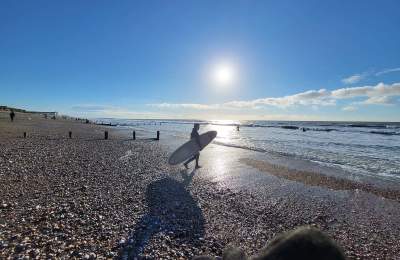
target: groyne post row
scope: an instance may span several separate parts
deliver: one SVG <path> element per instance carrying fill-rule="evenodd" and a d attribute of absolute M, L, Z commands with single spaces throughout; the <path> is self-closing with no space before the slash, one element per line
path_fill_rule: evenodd
<path fill-rule="evenodd" d="M 109 135 L 107 130 L 106 132 L 105 130 L 104 135 L 104 139 L 107 140 L 108 140 Z M 155 140 L 160 140 L 160 131 L 157 131 L 157 132 Z M 132 139 L 135 140 L 136 140 L 136 133 L 134 130 L 132 133 Z M 72 138 L 72 131 L 69 131 L 68 134 L 68 136 L 71 140 Z M 27 138 L 27 132 L 23 132 L 23 137 L 26 138 Z"/>

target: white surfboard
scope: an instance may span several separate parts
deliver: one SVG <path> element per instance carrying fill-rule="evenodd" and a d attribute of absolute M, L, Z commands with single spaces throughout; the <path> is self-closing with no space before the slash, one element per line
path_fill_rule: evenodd
<path fill-rule="evenodd" d="M 201 146 L 200 147 L 196 141 L 197 140 L 192 139 L 185 143 L 172 153 L 169 159 L 168 163 L 171 165 L 176 165 L 183 162 L 191 157 L 196 154 L 206 146 L 217 136 L 217 132 L 215 131 L 207 131 L 209 132 L 204 133 L 199 136 Z"/>

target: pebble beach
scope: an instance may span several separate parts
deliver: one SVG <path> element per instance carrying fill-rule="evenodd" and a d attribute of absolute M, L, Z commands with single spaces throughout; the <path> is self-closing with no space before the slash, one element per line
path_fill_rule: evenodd
<path fill-rule="evenodd" d="M 304 225 L 310 225 L 321 229 L 340 245 L 349 259 L 398 259 L 400 255 L 400 191 L 392 184 L 375 186 L 371 184 L 325 177 L 320 173 L 296 172 L 272 166 L 262 160 L 261 156 L 254 158 L 237 148 L 209 146 L 201 157 L 203 168 L 196 170 L 166 164 L 170 152 L 161 140 L 157 141 L 151 137 L 132 139 L 132 132 L 111 127 L 86 124 L 80 121 L 63 119 L 51 120 L 38 115 L 17 113 L 15 122 L 11 123 L 6 112 L 0 114 L 0 259 L 24 258 L 31 259 L 55 258 L 68 259 L 132 259 L 136 257 L 147 259 L 189 259 L 197 255 L 221 256 L 224 248 L 231 244 L 243 248 L 248 255 L 254 255 L 279 233 Z M 215 154 L 229 154 L 229 160 L 215 164 Z M 238 185 L 236 179 L 245 178 L 252 180 L 245 185 Z M 109 139 L 104 141 L 104 131 L 109 131 Z M 72 131 L 72 139 L 67 135 Z"/>

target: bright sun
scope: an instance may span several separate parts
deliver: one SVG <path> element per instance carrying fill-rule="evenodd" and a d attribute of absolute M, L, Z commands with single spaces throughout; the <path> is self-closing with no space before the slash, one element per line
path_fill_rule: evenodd
<path fill-rule="evenodd" d="M 232 65 L 228 64 L 217 64 L 219 65 L 215 66 L 212 72 L 212 79 L 215 84 L 222 87 L 227 86 L 228 86 L 234 83 L 235 79 L 235 71 Z"/>

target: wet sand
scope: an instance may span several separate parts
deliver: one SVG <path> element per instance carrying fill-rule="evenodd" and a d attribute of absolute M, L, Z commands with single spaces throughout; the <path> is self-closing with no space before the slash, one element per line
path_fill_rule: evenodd
<path fill-rule="evenodd" d="M 0 258 L 27 255 L 34 257 L 69 257 L 94 259 L 142 256 L 149 258 L 187 259 L 194 255 L 205 254 L 220 256 L 224 247 L 231 242 L 240 246 L 250 255 L 255 253 L 277 234 L 300 225 L 313 225 L 323 230 L 343 247 L 348 257 L 356 259 L 395 259 L 400 253 L 398 238 L 400 234 L 399 222 L 400 212 L 397 191 L 387 191 L 325 177 L 312 173 L 297 172 L 272 166 L 259 155 L 238 149 L 211 145 L 202 153 L 201 162 L 204 167 L 197 171 L 187 170 L 167 165 L 168 150 L 162 137 L 160 142 L 149 139 L 131 140 L 131 133 L 113 128 L 85 124 L 75 121 L 43 119 L 32 116 L 18 114 L 15 122 L 11 125 L 6 114 L 0 112 Z M 104 130 L 109 131 L 110 139 L 104 141 Z M 68 131 L 73 131 L 73 139 L 68 139 Z M 21 137 L 25 130 L 28 134 L 28 138 Z"/>
<path fill-rule="evenodd" d="M 394 200 L 400 203 L 400 191 L 398 190 L 386 189 L 379 187 L 366 183 L 361 183 L 345 179 L 312 172 L 297 170 L 290 169 L 279 165 L 275 165 L 261 160 L 257 160 L 249 158 L 241 158 L 240 162 L 272 175 L 290 180 L 300 182 L 306 185 L 314 186 L 318 186 L 330 189 L 339 190 L 358 190 L 374 194 L 381 197 Z"/>

